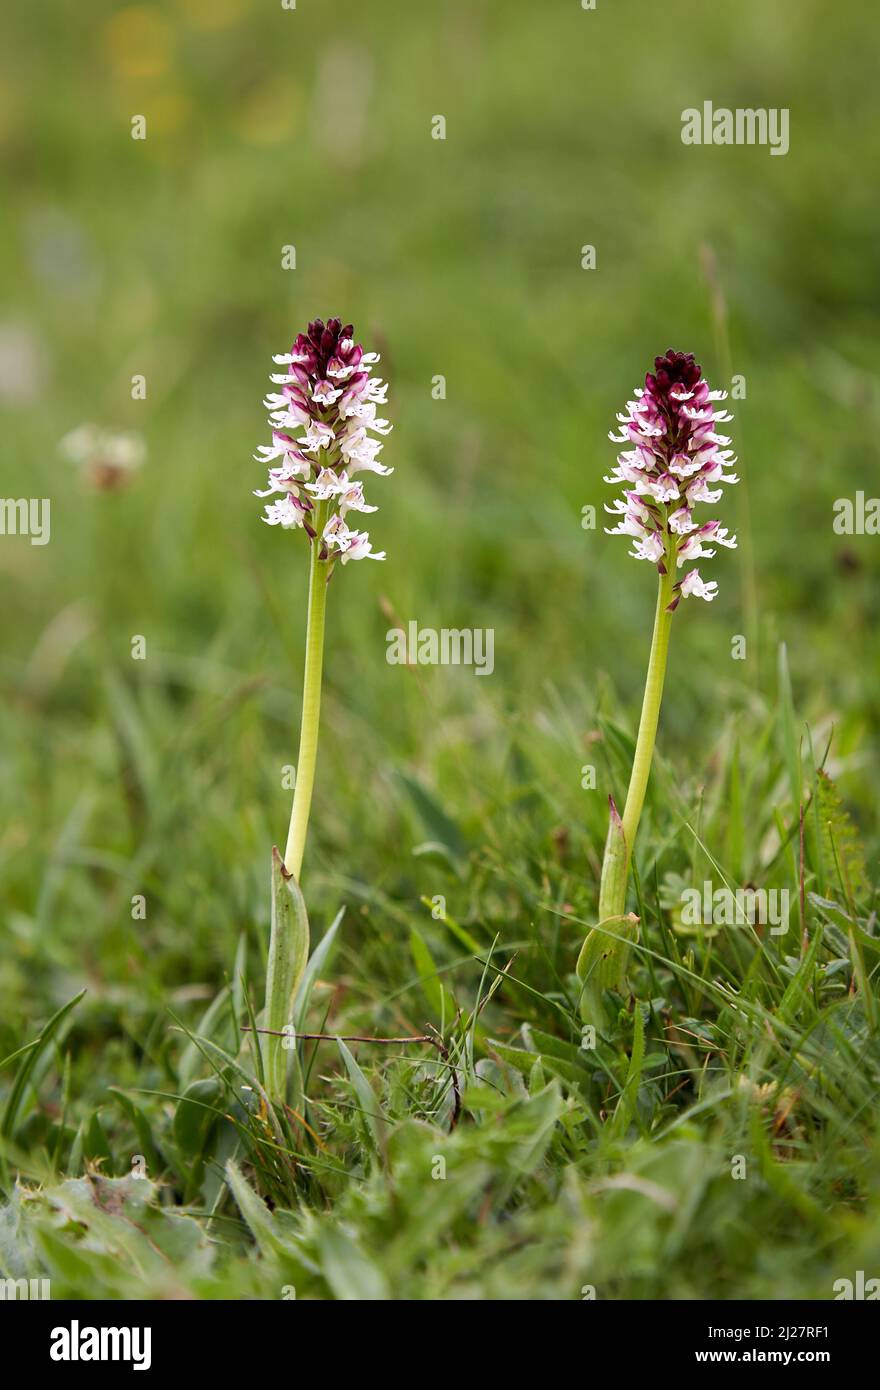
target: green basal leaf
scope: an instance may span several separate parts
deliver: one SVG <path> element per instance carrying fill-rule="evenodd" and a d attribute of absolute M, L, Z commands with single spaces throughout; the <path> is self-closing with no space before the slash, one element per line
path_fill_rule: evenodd
<path fill-rule="evenodd" d="M 278 848 L 273 848 L 271 880 L 271 929 L 267 973 L 265 1023 L 266 1028 L 279 1031 L 293 1024 L 295 996 L 307 964 L 309 951 L 309 924 L 303 896 L 295 879 L 286 871 Z M 292 1044 L 286 1037 L 265 1036 L 263 1051 L 267 1090 L 273 1101 L 282 1102 L 285 1098 L 288 1052 Z"/>

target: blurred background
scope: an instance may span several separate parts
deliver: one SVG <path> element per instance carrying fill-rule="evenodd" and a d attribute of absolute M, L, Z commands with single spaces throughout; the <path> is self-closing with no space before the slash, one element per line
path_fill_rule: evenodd
<path fill-rule="evenodd" d="M 296 759 L 307 559 L 303 538 L 262 526 L 254 448 L 268 439 L 262 400 L 272 360 L 313 316 L 341 315 L 382 358 L 395 428 L 384 453 L 395 474 L 369 482 L 371 537 L 388 561 L 340 571 L 331 587 L 322 745 L 307 867 L 314 918 L 324 922 L 342 897 L 359 906 L 377 949 L 394 942 L 386 917 L 371 929 L 379 894 L 400 903 L 447 890 L 467 920 L 472 886 L 414 847 L 461 833 L 484 848 L 483 918 L 505 920 L 506 900 L 490 883 L 506 852 L 510 800 L 525 812 L 540 881 L 546 845 L 594 892 L 605 795 L 580 788 L 598 711 L 635 728 L 654 608 L 654 573 L 601 531 L 614 417 L 659 351 L 693 350 L 715 386 L 745 379 L 732 428 L 745 484 L 726 493 L 722 521 L 742 530 L 744 543 L 703 566 L 721 588 L 716 604 L 684 603 L 676 621 L 660 744 L 684 783 L 701 786 L 723 728 L 775 699 L 778 643 L 786 642 L 798 711 L 832 746 L 832 766 L 869 847 L 876 848 L 879 537 L 833 533 L 834 499 L 879 493 L 877 323 L 880 268 L 876 179 L 880 142 L 871 6 L 750 1 L 672 11 L 643 0 L 583 10 L 578 0 L 445 0 L 429 5 L 202 0 L 133 4 L 52 2 L 8 9 L 3 19 L 0 379 L 3 497 L 51 498 L 51 543 L 0 537 L 3 979 L 8 1037 L 88 982 L 91 1035 L 112 1071 L 120 1018 L 133 1036 L 161 1000 L 211 996 L 245 930 L 256 962 L 264 942 L 268 846 L 284 836 L 290 804 L 281 769 Z M 394 622 L 495 629 L 495 674 L 387 665 L 385 633 Z M 790 151 L 682 146 L 681 111 L 707 100 L 718 106 L 790 108 Z M 146 920 L 130 917 L 135 894 L 149 901 Z M 731 659 L 735 636 L 747 636 L 746 660 Z M 596 269 L 582 269 L 582 246 L 596 247 Z M 580 524 L 587 505 L 600 513 L 596 531 Z M 282 268 L 283 247 L 296 246 L 296 269 Z M 446 118 L 446 140 L 431 139 L 436 115 Z M 132 140 L 133 117 L 145 117 L 146 139 Z M 145 638 L 145 660 L 132 660 L 132 638 Z"/>

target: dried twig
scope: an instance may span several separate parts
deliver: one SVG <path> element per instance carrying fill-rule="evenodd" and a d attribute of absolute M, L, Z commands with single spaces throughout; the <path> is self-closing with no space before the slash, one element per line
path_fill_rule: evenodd
<path fill-rule="evenodd" d="M 432 1029 L 429 1034 L 394 1037 L 382 1037 L 366 1035 L 346 1035 L 331 1033 L 289 1033 L 283 1030 L 260 1028 L 253 1029 L 250 1025 L 240 1025 L 242 1031 L 254 1032 L 276 1036 L 290 1036 L 303 1041 L 329 1041 L 358 1042 L 390 1045 L 413 1044 L 429 1044 L 437 1049 L 440 1056 L 449 1069 L 454 1101 L 450 1129 L 454 1129 L 459 1120 L 461 1108 L 461 1098 L 459 1082 L 456 1069 L 452 1063 L 449 1052 L 439 1033 Z"/>

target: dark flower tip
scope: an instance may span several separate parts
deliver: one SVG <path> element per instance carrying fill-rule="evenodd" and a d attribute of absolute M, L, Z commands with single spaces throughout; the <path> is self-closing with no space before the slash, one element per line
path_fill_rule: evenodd
<path fill-rule="evenodd" d="M 353 338 L 353 324 L 343 325 L 341 319 L 334 317 L 325 322 L 319 318 L 308 324 L 307 336 L 321 364 L 325 365 L 336 353 L 340 340 Z"/>
<path fill-rule="evenodd" d="M 313 318 L 303 335 L 299 334 L 292 351 L 300 354 L 300 362 L 308 374 L 321 381 L 327 374 L 328 364 L 357 367 L 364 352 L 353 340 L 356 331 L 352 324 L 343 324 L 341 318 L 328 318 L 327 323 L 321 318 Z"/>
<path fill-rule="evenodd" d="M 646 375 L 646 388 L 664 397 L 668 395 L 673 386 L 680 385 L 690 392 L 701 379 L 702 370 L 692 353 L 684 353 L 669 349 L 664 356 L 657 356 L 654 361 L 654 372 Z"/>

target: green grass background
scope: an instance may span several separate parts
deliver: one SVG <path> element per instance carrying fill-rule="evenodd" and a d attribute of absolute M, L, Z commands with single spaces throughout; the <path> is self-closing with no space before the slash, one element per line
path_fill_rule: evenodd
<path fill-rule="evenodd" d="M 3 536 L 0 1058 L 15 1055 L 82 987 L 88 991 L 52 1037 L 4 1067 L 2 1269 L 52 1274 L 54 1290 L 76 1296 L 326 1297 L 577 1298 L 590 1285 L 603 1297 L 830 1297 L 834 1279 L 879 1271 L 876 992 L 878 537 L 833 534 L 834 499 L 879 493 L 877 165 L 880 136 L 869 4 L 703 5 L 452 0 L 426 5 L 198 0 L 136 5 L 53 3 L 6 13 L 0 127 L 5 187 L 0 239 L 2 495 L 52 498 L 51 544 Z M 330 593 L 322 742 L 304 885 L 316 941 L 344 904 L 337 948 L 312 997 L 314 1031 L 420 1032 L 429 1020 L 452 1039 L 465 1088 L 464 1116 L 451 1137 L 449 1076 L 424 1051 L 360 1049 L 356 1085 L 333 1044 L 309 1053 L 309 1120 L 292 1161 L 268 1158 L 229 1071 L 186 1049 L 185 1025 L 236 1051 L 243 974 L 259 1006 L 268 926 L 268 857 L 290 813 L 281 769 L 296 759 L 307 556 L 302 539 L 260 525 L 258 499 L 267 371 L 309 317 L 351 318 L 391 384 L 390 477 L 369 482 L 371 538 L 389 560 L 339 572 Z M 596 898 L 607 794 L 624 795 L 655 602 L 652 571 L 627 561 L 623 542 L 581 528 L 581 509 L 610 499 L 608 428 L 657 351 L 694 350 L 714 385 L 745 377 L 732 428 L 745 485 L 725 494 L 723 522 L 747 527 L 752 543 L 704 564 L 721 588 L 716 604 L 684 603 L 676 619 L 656 769 L 637 855 L 645 945 L 638 981 L 647 1043 L 641 1063 L 630 1010 L 594 1059 L 581 1050 L 570 973 Z M 798 808 L 806 811 L 805 888 L 839 913 L 812 903 L 787 939 L 680 934 L 671 907 L 675 886 L 711 878 L 798 890 Z M 495 629 L 495 674 L 386 664 L 388 613 L 432 627 Z M 717 106 L 790 108 L 791 152 L 681 145 L 681 111 L 709 99 Z M 61 436 L 85 421 L 142 434 L 149 457 L 124 494 L 93 493 L 57 451 Z M 825 758 L 843 805 L 829 837 L 814 772 Z M 226 1185 L 227 1159 L 274 1209 Z M 509 975 L 476 1020 L 471 1013 L 505 964 Z M 133 1153 L 147 1155 L 148 1183 L 128 1178 Z M 240 995 L 202 1017 L 228 979 Z M 422 903 L 438 894 L 458 932 Z M 134 373 L 147 376 L 147 400 L 130 399 Z M 147 140 L 129 138 L 134 114 L 147 117 Z M 133 894 L 146 895 L 147 919 L 131 920 Z M 584 764 L 597 765 L 597 790 L 581 788 Z M 581 269 L 582 245 L 597 247 L 597 269 Z M 730 657 L 735 635 L 748 636 L 747 660 Z M 748 1178 L 730 1178 L 734 1154 L 747 1157 Z"/>

